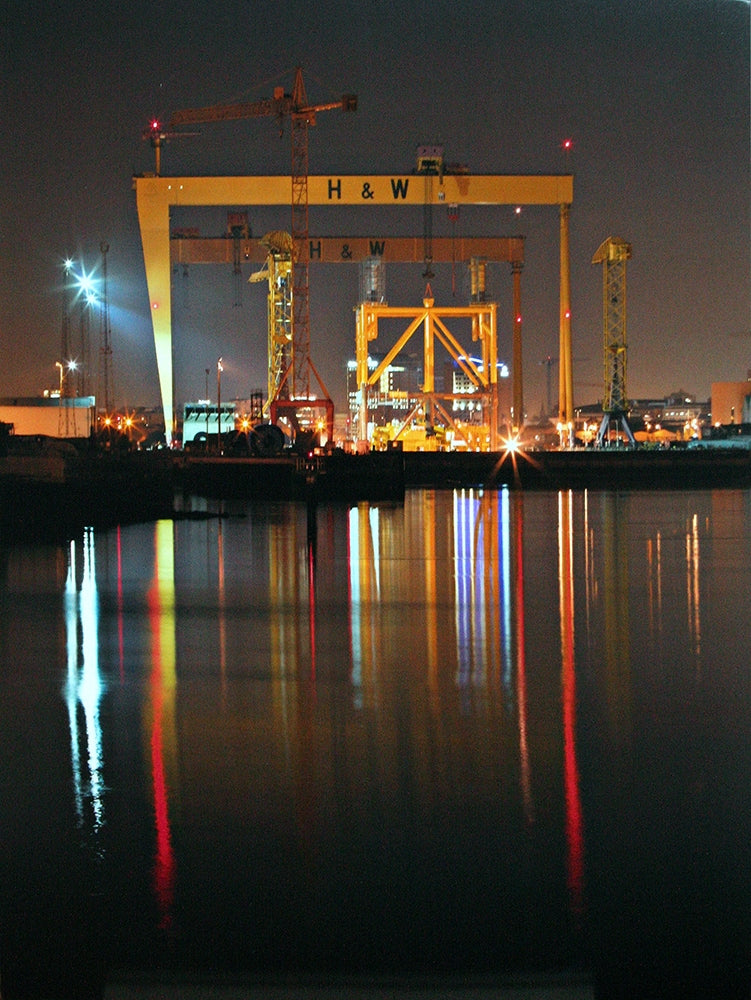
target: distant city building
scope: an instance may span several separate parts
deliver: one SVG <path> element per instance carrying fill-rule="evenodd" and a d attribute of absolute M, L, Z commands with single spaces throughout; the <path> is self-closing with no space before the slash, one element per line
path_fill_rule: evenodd
<path fill-rule="evenodd" d="M 375 426 L 384 426 L 394 420 L 404 420 L 412 408 L 416 405 L 423 380 L 423 364 L 413 355 L 402 353 L 396 356 L 380 377 L 378 384 L 372 387 L 368 393 L 369 422 Z M 353 359 L 347 362 L 347 391 L 350 425 L 357 428 L 360 406 L 360 391 L 357 381 L 357 362 Z M 374 371 L 383 360 L 385 355 L 372 354 L 368 359 L 368 371 Z"/>
<path fill-rule="evenodd" d="M 446 363 L 444 370 L 444 385 L 451 387 L 449 391 L 456 397 L 477 395 L 479 389 L 458 363 L 452 359 Z M 500 423 L 510 422 L 512 399 L 510 372 L 506 362 L 498 362 L 497 378 L 498 410 Z M 483 413 L 482 401 L 478 399 L 453 398 L 451 405 L 451 410 L 457 419 L 466 422 L 486 422 L 489 416 Z"/>

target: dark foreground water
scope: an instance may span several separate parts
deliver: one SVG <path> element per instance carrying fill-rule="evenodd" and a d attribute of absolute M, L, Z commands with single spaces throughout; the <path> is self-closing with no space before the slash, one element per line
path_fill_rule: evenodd
<path fill-rule="evenodd" d="M 584 975 L 597 997 L 747 996 L 751 991 L 751 503 L 748 492 L 508 494 L 409 492 L 403 506 L 320 507 L 313 520 L 303 505 L 281 504 L 85 534 L 69 543 L 0 546 L 0 968 L 3 998 L 95 996 L 136 969 L 163 981 L 169 972 L 211 981 L 403 981 L 501 984 L 521 975 Z"/>

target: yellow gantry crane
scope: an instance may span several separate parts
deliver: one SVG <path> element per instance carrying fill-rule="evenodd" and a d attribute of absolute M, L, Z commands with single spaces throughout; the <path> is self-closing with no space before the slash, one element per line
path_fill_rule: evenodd
<path fill-rule="evenodd" d="M 626 263 L 631 257 L 631 245 L 621 238 L 609 237 L 600 246 L 593 257 L 592 264 L 603 264 L 604 383 L 603 416 L 596 440 L 598 448 L 609 442 L 609 430 L 614 424 L 618 440 L 620 427 L 631 445 L 637 445 L 627 419 L 629 407 L 626 391 L 626 368 L 627 354 L 626 331 Z"/>
<path fill-rule="evenodd" d="M 272 99 L 253 102 L 234 102 L 174 112 L 169 123 L 170 131 L 184 125 L 273 116 L 281 122 L 288 117 L 291 122 L 291 226 L 292 248 L 292 294 L 293 308 L 291 350 L 284 354 L 286 369 L 275 376 L 277 391 L 276 403 L 283 399 L 290 403 L 284 409 L 294 409 L 295 401 L 310 401 L 310 374 L 312 370 L 326 399 L 328 394 L 311 362 L 310 345 L 308 217 L 308 126 L 315 125 L 317 113 L 334 109 L 351 112 L 357 109 L 357 96 L 346 93 L 336 101 L 313 104 L 308 102 L 301 68 L 297 66 L 292 94 L 285 93 L 282 87 L 275 88 Z"/>

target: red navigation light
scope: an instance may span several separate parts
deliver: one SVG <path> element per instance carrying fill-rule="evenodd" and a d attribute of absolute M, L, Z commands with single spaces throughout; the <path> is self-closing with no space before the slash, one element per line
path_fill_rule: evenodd
<path fill-rule="evenodd" d="M 571 150 L 573 144 L 571 139 L 565 139 L 562 144 L 563 149 L 567 151 L 567 152 Z"/>
<path fill-rule="evenodd" d="M 160 130 L 160 124 L 157 119 L 153 119 L 150 124 L 150 129 L 151 127 L 152 132 L 156 132 Z"/>

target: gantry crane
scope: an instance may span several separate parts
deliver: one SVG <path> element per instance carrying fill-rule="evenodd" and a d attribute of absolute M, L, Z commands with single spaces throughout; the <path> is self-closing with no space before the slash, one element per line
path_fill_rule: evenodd
<path fill-rule="evenodd" d="M 285 359 L 287 367 L 274 378 L 278 387 L 276 405 L 281 400 L 289 401 L 285 409 L 294 408 L 295 401 L 310 401 L 310 370 L 319 379 L 310 358 L 308 214 L 308 126 L 315 124 L 317 112 L 335 109 L 355 112 L 358 98 L 352 94 L 345 94 L 337 101 L 314 104 L 308 103 L 301 67 L 297 66 L 292 93 L 288 95 L 281 86 L 274 89 L 273 99 L 254 102 L 235 102 L 179 111 L 171 115 L 169 130 L 183 125 L 272 116 L 277 117 L 281 123 L 288 116 L 291 121 L 291 233 L 293 246 L 292 297 L 293 302 L 292 347 Z M 323 395 L 328 397 L 325 387 L 321 384 Z"/>
<path fill-rule="evenodd" d="M 600 246 L 593 257 L 592 264 L 603 264 L 604 378 L 603 417 L 596 440 L 598 448 L 608 442 L 608 434 L 611 424 L 615 425 L 617 433 L 619 425 L 631 445 L 635 447 L 636 441 L 627 420 L 629 406 L 626 391 L 626 261 L 631 258 L 631 245 L 619 237 L 609 237 Z"/>

